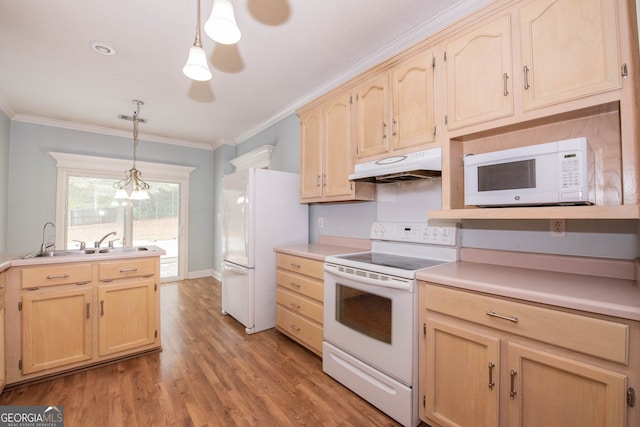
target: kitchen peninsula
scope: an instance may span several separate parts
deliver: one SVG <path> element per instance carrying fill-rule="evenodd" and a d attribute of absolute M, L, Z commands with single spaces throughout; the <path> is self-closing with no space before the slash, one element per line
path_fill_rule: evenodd
<path fill-rule="evenodd" d="M 25 257 L 4 254 L 0 262 L 0 269 L 5 278 L 5 317 L 7 325 L 5 343 L 6 385 L 31 381 L 38 378 L 60 374 L 136 354 L 161 350 L 159 297 L 160 257 L 166 251 L 154 246 L 145 247 L 104 249 L 85 254 L 73 253 L 54 256 L 63 253 L 54 251 L 49 256 Z"/>

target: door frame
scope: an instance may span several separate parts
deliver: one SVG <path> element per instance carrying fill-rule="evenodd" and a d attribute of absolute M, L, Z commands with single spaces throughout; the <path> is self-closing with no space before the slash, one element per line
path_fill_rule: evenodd
<path fill-rule="evenodd" d="M 48 152 L 57 161 L 56 216 L 56 224 L 65 224 L 65 218 L 67 181 L 69 176 L 84 176 L 98 178 L 107 178 L 120 179 L 124 177 L 124 173 L 131 167 L 131 160 L 73 154 L 57 152 Z M 144 171 L 145 180 L 175 183 L 180 185 L 179 234 L 179 255 L 178 276 L 170 280 L 180 280 L 188 276 L 188 246 L 187 242 L 188 228 L 189 180 L 191 172 L 196 168 L 186 166 L 158 163 L 136 161 L 136 165 L 139 169 Z M 56 230 L 56 247 L 65 247 L 65 232 Z"/>

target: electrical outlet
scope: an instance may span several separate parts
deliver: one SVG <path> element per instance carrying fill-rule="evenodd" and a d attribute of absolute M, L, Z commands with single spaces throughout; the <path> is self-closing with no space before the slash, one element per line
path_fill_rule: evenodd
<path fill-rule="evenodd" d="M 323 217 L 318 217 L 317 220 L 317 227 L 319 228 L 323 228 L 324 226 L 324 222 Z"/>
<path fill-rule="evenodd" d="M 552 236 L 557 237 L 565 237 L 566 235 L 566 223 L 564 219 L 553 219 L 551 220 L 550 221 L 550 231 Z"/>

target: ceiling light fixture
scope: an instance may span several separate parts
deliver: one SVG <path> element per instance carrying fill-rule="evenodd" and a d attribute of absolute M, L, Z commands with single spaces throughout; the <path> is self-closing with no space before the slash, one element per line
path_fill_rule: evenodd
<path fill-rule="evenodd" d="M 208 67 L 206 53 L 202 47 L 200 25 L 200 0 L 197 0 L 197 15 L 196 32 L 194 44 L 190 49 L 187 61 L 183 69 L 183 73 L 190 78 L 197 81 L 207 81 L 211 79 L 212 75 Z"/>
<path fill-rule="evenodd" d="M 223 44 L 233 44 L 238 42 L 241 37 L 241 33 L 236 21 L 234 14 L 233 6 L 230 0 L 214 0 L 212 11 L 210 16 L 204 26 L 205 33 L 212 39 L 217 42 Z"/>
<path fill-rule="evenodd" d="M 136 110 L 132 116 L 120 115 L 119 118 L 133 121 L 133 167 L 126 172 L 126 177 L 118 182 L 114 183 L 113 188 L 116 190 L 115 199 L 128 199 L 137 200 L 150 199 L 147 191 L 151 187 L 141 179 L 142 173 L 136 169 L 136 152 L 138 141 L 138 124 L 147 122 L 139 117 L 140 106 L 145 103 L 135 99 L 131 101 L 136 105 Z M 129 196 L 127 189 L 132 189 Z"/>
<path fill-rule="evenodd" d="M 101 55 L 112 56 L 116 54 L 116 53 L 115 49 L 103 42 L 94 41 L 90 43 L 91 48 Z"/>

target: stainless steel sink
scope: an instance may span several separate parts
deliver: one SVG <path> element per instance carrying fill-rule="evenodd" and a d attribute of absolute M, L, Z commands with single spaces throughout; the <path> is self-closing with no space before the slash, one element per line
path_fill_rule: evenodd
<path fill-rule="evenodd" d="M 98 253 L 125 253 L 132 252 L 146 251 L 150 250 L 146 247 L 120 247 L 118 248 L 106 248 L 100 249 L 99 248 Z"/>
<path fill-rule="evenodd" d="M 65 250 L 37 251 L 23 256 L 22 259 L 38 258 L 43 257 L 72 256 L 79 256 L 111 253 L 112 254 L 133 252 L 146 251 L 150 249 L 146 247 L 122 247 L 120 248 L 91 248 L 87 249 Z"/>

